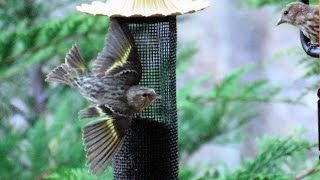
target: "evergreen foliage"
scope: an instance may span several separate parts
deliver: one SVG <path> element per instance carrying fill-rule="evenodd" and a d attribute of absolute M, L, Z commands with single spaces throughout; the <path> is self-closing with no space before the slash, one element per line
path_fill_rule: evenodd
<path fill-rule="evenodd" d="M 180 121 L 180 138 L 179 142 L 180 147 L 180 151 L 184 151 L 188 154 L 190 154 L 197 150 L 203 144 L 213 140 L 217 136 L 235 131 L 240 128 L 255 116 L 257 112 L 254 105 L 260 102 L 268 102 L 275 101 L 275 97 L 280 90 L 280 89 L 269 84 L 267 80 L 259 80 L 248 83 L 244 83 L 242 82 L 245 75 L 249 72 L 253 70 L 253 66 L 237 70 L 226 76 L 223 80 L 207 91 L 201 92 L 195 94 L 197 88 L 201 87 L 206 81 L 213 78 L 213 75 L 204 76 L 193 80 L 181 87 L 178 92 L 178 108 L 180 111 L 179 117 Z M 202 123 L 198 123 L 200 119 Z"/>
<path fill-rule="evenodd" d="M 53 20 L 43 24 L 40 24 L 27 30 L 18 28 L 13 31 L 8 31 L 0 34 L 0 47 L 7 47 L 0 49 L 0 80 L 3 80 L 12 76 L 36 63 L 48 60 L 55 56 L 63 57 L 65 53 L 72 44 L 76 42 L 80 44 L 80 46 L 85 50 L 84 59 L 89 59 L 88 54 L 95 54 L 102 45 L 104 40 L 104 36 L 108 25 L 108 20 L 103 17 L 95 17 L 77 14 L 68 16 L 60 20 Z M 87 45 L 84 44 L 91 44 Z"/>
<path fill-rule="evenodd" d="M 258 155 L 253 159 L 244 161 L 242 166 L 238 169 L 233 172 L 228 172 L 224 174 L 220 173 L 218 170 L 212 171 L 210 167 L 207 167 L 207 170 L 203 171 L 202 175 L 197 174 L 195 170 L 191 170 L 187 171 L 186 175 L 182 176 L 182 179 L 197 179 L 201 180 L 210 179 L 233 180 L 247 180 L 256 179 L 261 180 L 268 179 L 286 180 L 293 179 L 297 179 L 301 178 L 311 172 L 310 170 L 314 171 L 309 178 L 312 179 L 316 179 L 320 177 L 316 172 L 320 171 L 319 166 L 315 161 L 307 165 L 303 163 L 299 163 L 307 160 L 306 152 L 315 146 L 297 136 L 292 136 L 285 138 L 266 136 L 260 142 Z M 307 171 L 309 167 L 311 169 Z"/>
<path fill-rule="evenodd" d="M 289 157 L 292 158 L 300 153 L 305 151 L 311 149 L 312 145 L 310 145 L 307 141 L 299 139 L 296 137 L 289 137 L 284 139 L 265 137 L 260 145 L 260 151 L 258 155 L 251 161 L 246 162 L 243 167 L 231 175 L 226 178 L 229 179 L 256 179 L 254 178 L 261 179 L 293 179 L 294 177 L 290 177 L 291 173 L 289 168 L 289 170 L 285 170 L 286 163 L 291 163 Z"/>

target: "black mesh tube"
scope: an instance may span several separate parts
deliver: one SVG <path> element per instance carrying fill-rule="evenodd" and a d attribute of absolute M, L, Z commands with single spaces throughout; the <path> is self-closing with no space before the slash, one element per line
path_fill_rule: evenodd
<path fill-rule="evenodd" d="M 177 141 L 178 137 L 177 128 L 176 90 L 176 17 L 165 17 L 161 18 L 134 18 L 122 19 L 122 22 L 127 23 L 137 45 L 143 68 L 143 76 L 140 84 L 155 89 L 157 93 L 161 95 L 161 100 L 156 102 L 150 107 L 139 114 L 133 121 L 130 129 L 122 147 L 113 160 L 114 174 L 114 179 L 121 180 L 126 179 L 135 180 L 169 179 L 171 180 L 178 179 L 178 154 Z"/>

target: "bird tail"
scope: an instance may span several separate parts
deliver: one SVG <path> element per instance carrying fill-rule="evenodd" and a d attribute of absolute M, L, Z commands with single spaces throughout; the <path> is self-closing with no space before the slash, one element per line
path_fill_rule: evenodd
<path fill-rule="evenodd" d="M 83 132 L 83 137 L 87 156 L 88 164 L 92 173 L 98 175 L 102 173 L 106 169 L 107 165 L 111 162 L 113 157 L 122 145 L 123 141 L 128 129 L 129 125 L 130 119 L 119 117 L 114 118 L 106 117 L 88 124 L 84 127 Z"/>
<path fill-rule="evenodd" d="M 88 70 L 83 60 L 80 49 L 78 45 L 74 45 L 69 51 L 65 58 L 65 63 L 55 68 L 52 72 L 47 75 L 46 81 L 51 82 L 57 82 L 65 84 L 72 86 L 74 86 L 74 78 L 82 74 L 84 74 L 89 71 Z"/>

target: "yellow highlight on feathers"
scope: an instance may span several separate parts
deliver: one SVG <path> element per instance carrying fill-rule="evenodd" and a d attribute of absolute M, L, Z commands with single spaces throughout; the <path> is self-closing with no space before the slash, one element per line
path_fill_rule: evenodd
<path fill-rule="evenodd" d="M 80 65 L 80 69 L 82 73 L 84 73 L 88 70 L 87 69 L 83 64 L 81 67 Z"/>
<path fill-rule="evenodd" d="M 101 115 L 105 114 L 101 108 L 97 107 L 98 113 L 100 115 Z"/>
<path fill-rule="evenodd" d="M 120 61 L 115 62 L 107 71 L 106 73 L 107 73 L 117 67 L 121 67 L 126 64 L 127 61 L 132 48 L 131 45 L 125 52 L 123 56 L 121 57 Z"/>
<path fill-rule="evenodd" d="M 111 133 L 114 138 L 118 138 L 118 135 L 116 131 L 113 123 L 111 122 L 113 121 L 108 121 L 106 124 L 108 128 L 109 128 Z"/>

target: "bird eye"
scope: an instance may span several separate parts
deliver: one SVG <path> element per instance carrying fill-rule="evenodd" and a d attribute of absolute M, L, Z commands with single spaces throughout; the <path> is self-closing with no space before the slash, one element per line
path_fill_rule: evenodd
<path fill-rule="evenodd" d="M 288 11 L 284 11 L 284 15 L 287 15 L 289 12 Z"/>
<path fill-rule="evenodd" d="M 147 97 L 148 95 L 149 94 L 145 93 L 141 95 L 144 97 Z"/>

